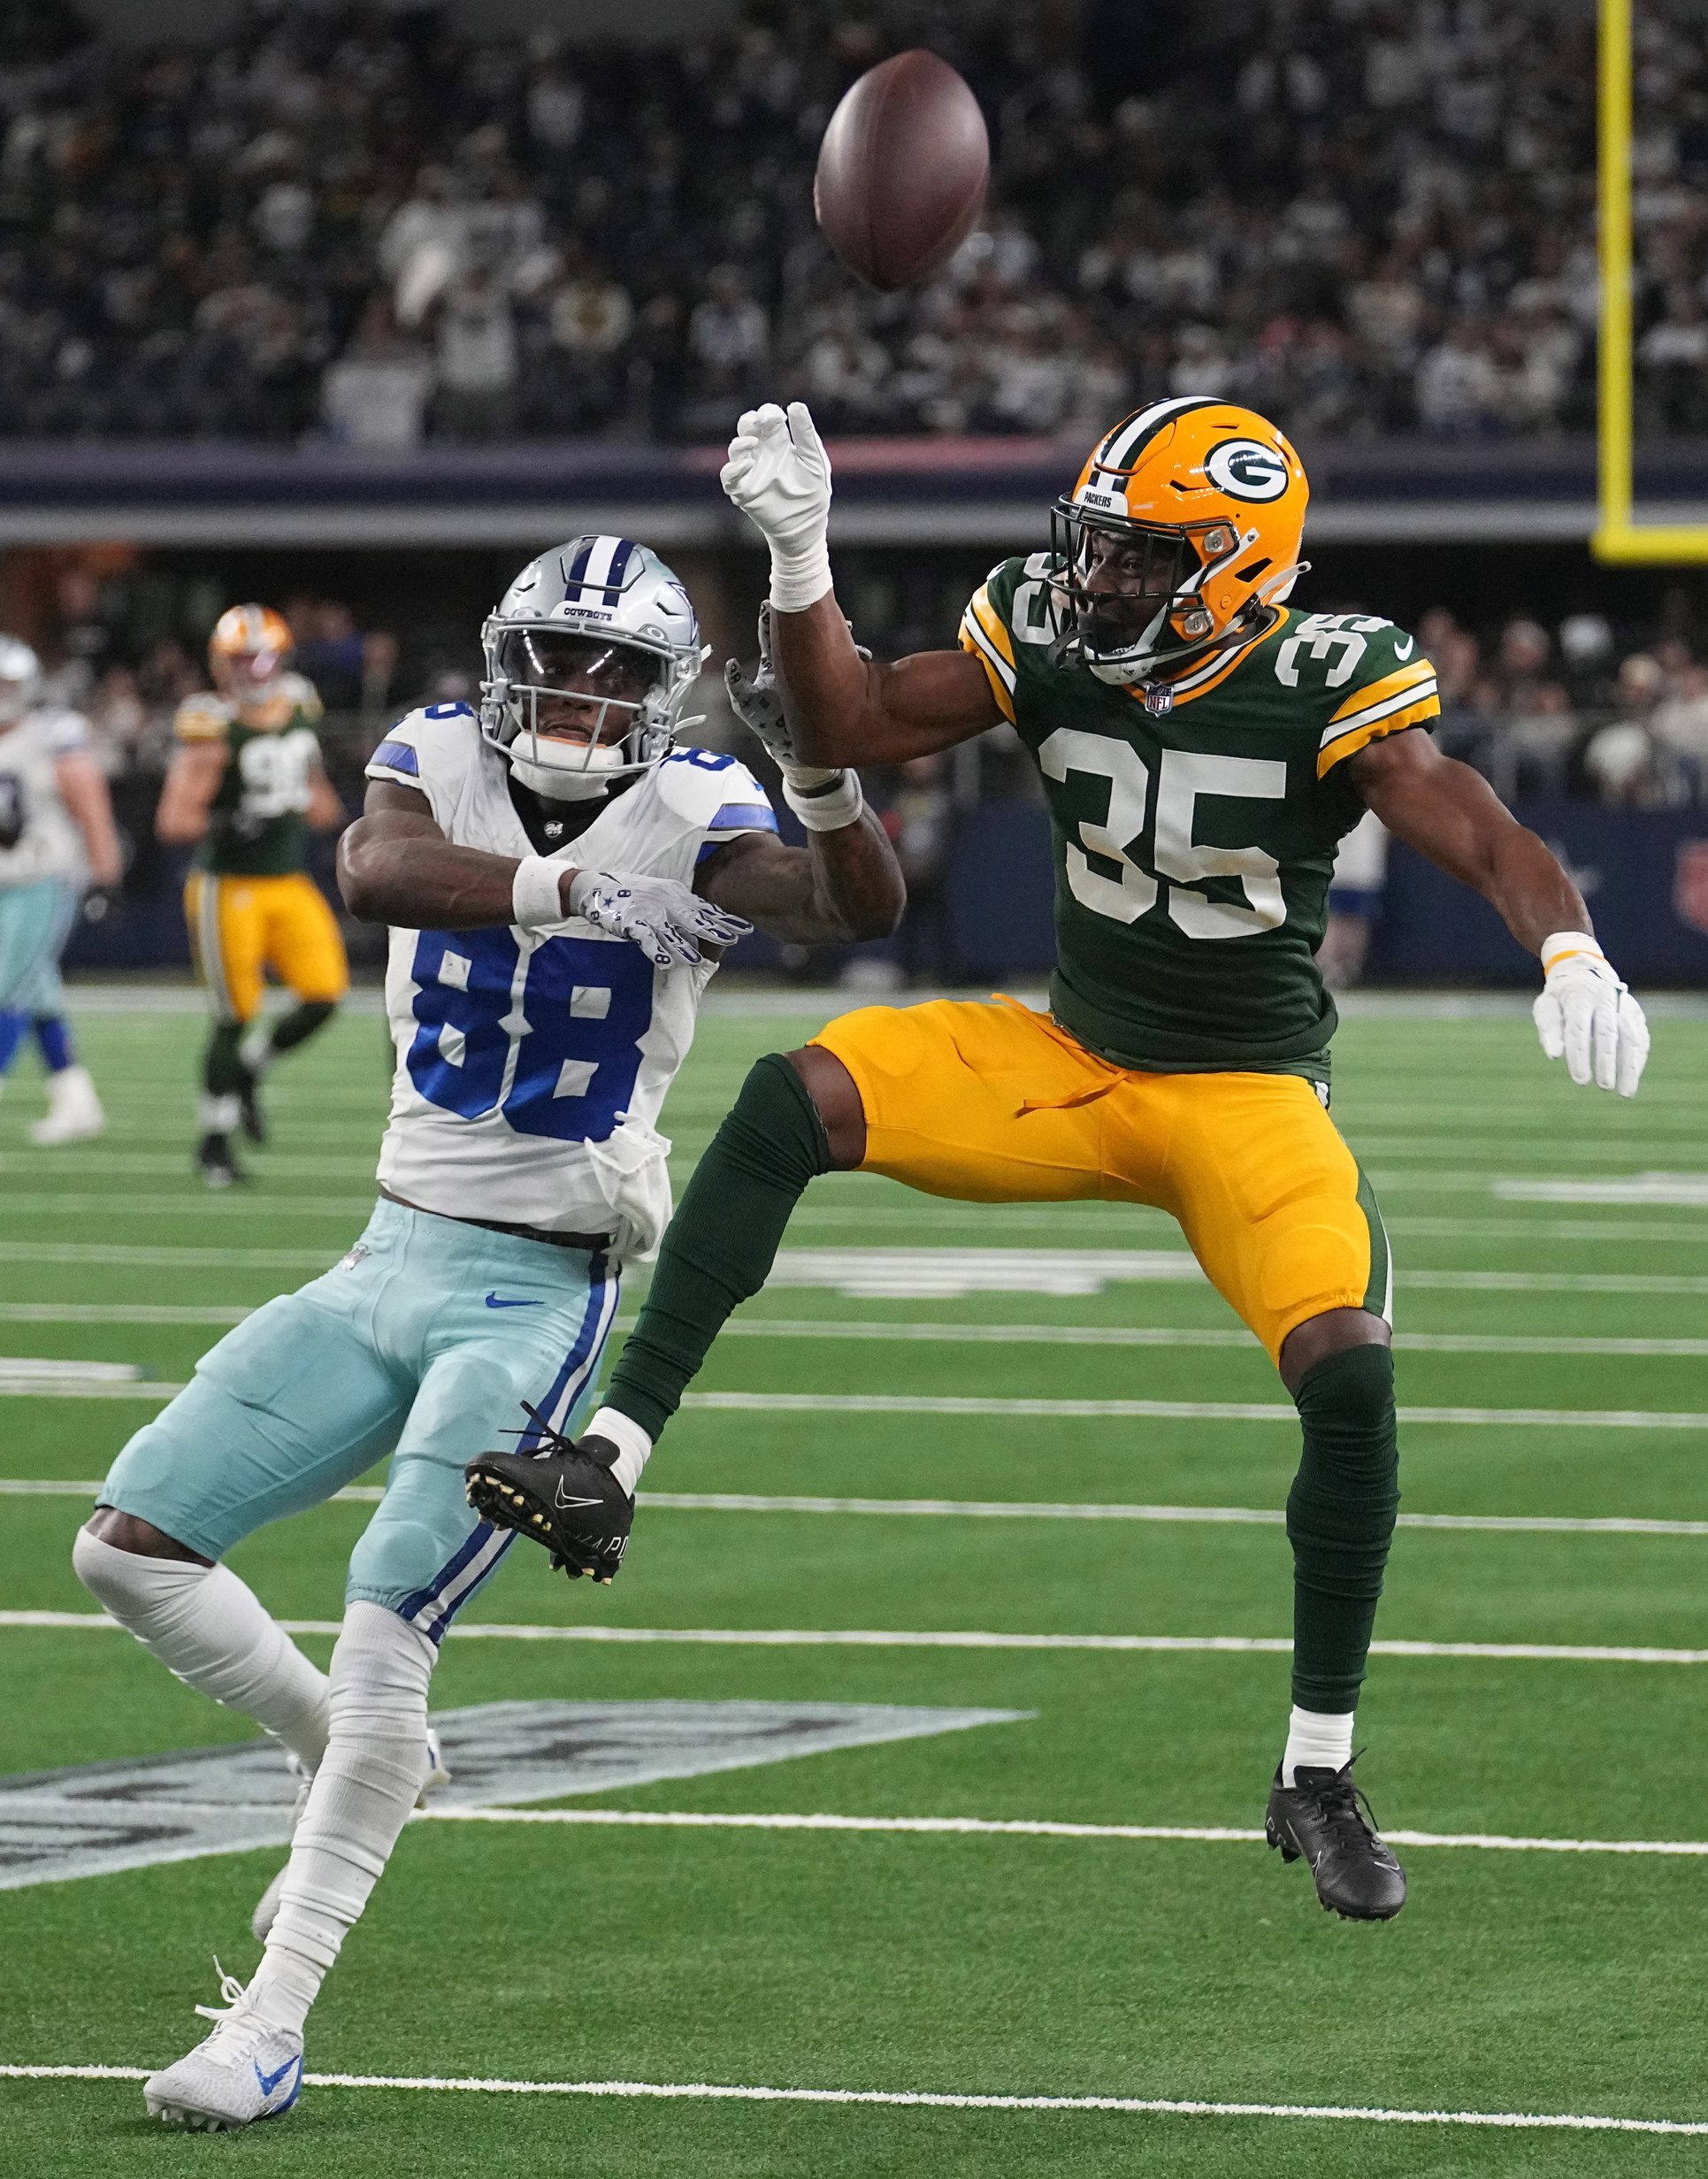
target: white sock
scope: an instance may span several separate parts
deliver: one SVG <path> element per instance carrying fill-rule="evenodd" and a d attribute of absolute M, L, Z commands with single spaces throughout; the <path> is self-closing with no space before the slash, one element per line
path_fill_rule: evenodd
<path fill-rule="evenodd" d="M 601 1406 L 584 1430 L 581 1436 L 601 1436 L 618 1447 L 618 1457 L 611 1472 L 625 1492 L 633 1495 L 640 1475 L 655 1447 L 651 1437 L 632 1418 L 614 1408 Z"/>
<path fill-rule="evenodd" d="M 1335 1714 L 1314 1713 L 1295 1706 L 1291 1709 L 1287 1739 L 1281 1768 L 1282 1784 L 1291 1789 L 1296 1783 L 1297 1766 L 1343 1769 L 1352 1760 L 1354 1713 Z"/>
<path fill-rule="evenodd" d="M 427 1638 L 383 1607 L 360 1600 L 349 1606 L 330 1667 L 332 1732 L 296 1832 L 263 1961 L 248 1988 L 246 2004 L 271 2027 L 301 2033 L 307 2013 L 349 1929 L 360 1916 L 431 1769 L 426 1735 L 427 1692 L 436 1652 Z"/>
<path fill-rule="evenodd" d="M 269 1025 L 264 1021 L 247 1032 L 240 1045 L 240 1056 L 243 1063 L 257 1078 L 265 1073 L 274 1058 Z"/>
<path fill-rule="evenodd" d="M 329 1727 L 328 1678 L 303 1655 L 244 1583 L 226 1567 L 142 1555 L 108 1544 L 85 1529 L 78 1531 L 72 1561 L 79 1579 L 113 1616 L 186 1684 L 253 1718 L 311 1769 L 322 1760 Z"/>

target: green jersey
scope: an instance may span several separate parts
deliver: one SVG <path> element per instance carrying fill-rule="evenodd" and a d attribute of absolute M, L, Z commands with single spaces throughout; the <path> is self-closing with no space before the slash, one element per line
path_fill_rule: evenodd
<path fill-rule="evenodd" d="M 999 565 L 967 608 L 960 640 L 984 664 L 998 702 L 1038 764 L 1048 804 L 1054 850 L 1056 963 L 1050 991 L 1054 1018 L 1086 1047 L 1118 1065 L 1148 1071 L 1289 1070 L 1323 1079 L 1337 1014 L 1316 967 L 1337 844 L 1365 812 L 1344 764 L 1373 739 L 1422 724 L 1439 713 L 1435 670 L 1394 624 L 1376 618 L 1279 610 L 1272 627 L 1240 648 L 1214 655 L 1176 680 L 1145 689 L 1107 685 L 1084 665 L 1053 664 L 1050 651 L 1064 625 L 1047 554 Z"/>
<path fill-rule="evenodd" d="M 180 706 L 173 724 L 176 739 L 190 744 L 220 742 L 226 750 L 226 763 L 210 810 L 210 827 L 195 857 L 196 866 L 218 875 L 255 877 L 288 875 L 307 867 L 310 841 L 305 815 L 321 756 L 314 725 L 323 709 L 312 684 L 298 674 L 286 672 L 265 701 L 241 707 L 222 694 L 209 693 L 189 697 Z"/>

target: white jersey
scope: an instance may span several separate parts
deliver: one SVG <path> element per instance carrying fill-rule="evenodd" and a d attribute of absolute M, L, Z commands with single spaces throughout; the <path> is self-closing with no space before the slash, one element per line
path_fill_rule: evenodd
<path fill-rule="evenodd" d="M 78 713 L 48 705 L 27 712 L 17 725 L 0 733 L 0 886 L 19 886 L 53 878 L 80 883 L 88 877 L 81 834 L 60 796 L 56 767 L 61 756 L 89 748 L 88 723 Z"/>
<path fill-rule="evenodd" d="M 573 917 L 542 933 L 507 928 L 391 932 L 386 997 L 397 1063 L 378 1177 L 390 1192 L 430 1212 L 562 1231 L 617 1233 L 618 1254 L 648 1254 L 670 1208 L 661 1143 L 652 1126 L 693 1039 L 699 1001 L 716 964 L 658 970 L 636 946 Z M 592 823 L 550 857 L 570 865 L 692 882 L 698 862 L 743 832 L 777 831 L 777 817 L 759 781 L 733 756 L 680 748 L 609 800 Z M 483 738 L 471 709 L 458 702 L 417 710 L 390 730 L 368 763 L 367 777 L 402 784 L 425 795 L 440 831 L 454 843 L 518 858 L 537 854 L 510 799 L 508 759 Z M 624 1216 L 648 1191 L 663 1193 L 661 1216 Z M 623 1178 L 647 1167 L 635 1187 Z"/>

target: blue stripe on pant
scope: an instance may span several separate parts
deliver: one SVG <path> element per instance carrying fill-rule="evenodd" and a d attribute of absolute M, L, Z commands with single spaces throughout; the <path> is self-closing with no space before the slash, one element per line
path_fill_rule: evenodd
<path fill-rule="evenodd" d="M 494 1570 L 515 1538 L 514 1531 L 501 1531 L 483 1520 L 434 1578 L 395 1607 L 399 1614 L 434 1642 L 440 1641 L 453 1615 Z M 595 1372 L 617 1300 L 617 1282 L 608 1276 L 606 1259 L 596 1254 L 590 1259 L 587 1301 L 576 1337 L 544 1398 L 531 1403 L 547 1427 L 561 1428 L 586 1393 Z M 541 1430 L 532 1419 L 518 1436 L 518 1449 L 529 1450 L 541 1443 Z"/>
<path fill-rule="evenodd" d="M 476 1518 L 463 1495 L 463 1463 L 525 1424 L 522 1400 L 533 1401 L 551 1423 L 566 1427 L 591 1393 L 618 1298 L 619 1278 L 602 1256 L 521 1239 L 381 1201 L 361 1239 L 340 1265 L 297 1293 L 268 1302 L 203 1356 L 191 1385 L 125 1446 L 101 1492 L 101 1501 L 149 1522 L 200 1554 L 217 1559 L 264 1523 L 316 1507 L 390 1454 L 385 1495 L 352 1554 L 345 1595 L 399 1612 L 437 1641 L 459 1607 L 495 1568 L 509 1538 Z"/>

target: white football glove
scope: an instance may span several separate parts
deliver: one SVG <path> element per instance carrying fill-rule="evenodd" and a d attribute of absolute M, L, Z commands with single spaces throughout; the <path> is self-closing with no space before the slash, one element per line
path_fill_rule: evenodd
<path fill-rule="evenodd" d="M 610 935 L 633 941 L 657 967 L 693 966 L 701 963 L 701 944 L 729 945 L 752 932 L 752 924 L 717 907 L 677 880 L 616 874 L 598 870 L 580 870 L 570 884 L 570 912 Z"/>
<path fill-rule="evenodd" d="M 1573 1082 L 1616 1091 L 1626 1098 L 1635 1094 L 1651 1043 L 1643 1011 L 1590 935 L 1564 932 L 1547 938 L 1540 950 L 1545 973 L 1544 988 L 1533 1004 L 1533 1015 L 1544 1053 L 1551 1060 L 1564 1056 Z"/>
<path fill-rule="evenodd" d="M 779 610 L 802 611 L 832 588 L 827 547 L 827 526 L 831 492 L 830 461 L 805 403 L 796 402 L 786 411 L 771 403 L 741 415 L 720 476 L 722 487 L 733 503 L 751 519 L 767 541 L 771 555 L 770 601 Z"/>

